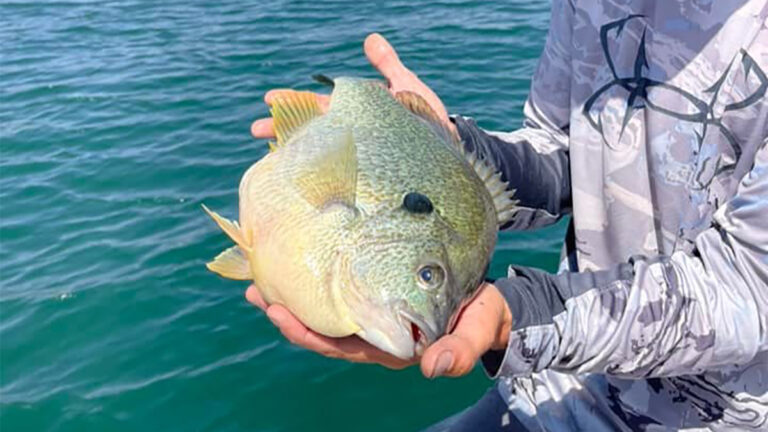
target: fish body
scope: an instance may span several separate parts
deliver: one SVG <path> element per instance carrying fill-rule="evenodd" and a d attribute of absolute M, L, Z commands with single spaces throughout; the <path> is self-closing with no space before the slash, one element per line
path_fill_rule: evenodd
<path fill-rule="evenodd" d="M 498 223 L 513 213 L 515 204 L 500 178 L 484 162 L 463 151 L 460 142 L 418 95 L 406 92 L 393 96 L 377 81 L 337 77 L 328 110 L 321 114 L 313 94 L 296 92 L 275 101 L 272 108 L 278 140 L 272 151 L 246 171 L 239 186 L 240 208 L 239 224 L 209 212 L 237 244 L 208 265 L 210 269 L 228 278 L 253 280 L 266 302 L 283 304 L 313 331 L 332 337 L 355 335 L 400 358 L 410 358 L 447 331 L 456 312 L 475 293 L 483 277 L 494 248 Z"/>

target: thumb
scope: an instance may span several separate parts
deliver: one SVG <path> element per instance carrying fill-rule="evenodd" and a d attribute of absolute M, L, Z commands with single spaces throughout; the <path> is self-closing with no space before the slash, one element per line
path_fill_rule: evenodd
<path fill-rule="evenodd" d="M 412 75 L 412 73 L 403 65 L 394 49 L 384 37 L 377 33 L 372 33 L 365 39 L 364 46 L 364 52 L 370 63 L 389 81 L 391 85 Z"/>
<path fill-rule="evenodd" d="M 486 352 L 498 344 L 499 334 L 508 334 L 511 324 L 511 320 L 505 300 L 496 287 L 490 284 L 485 284 L 481 289 L 476 298 L 469 303 L 460 314 L 455 328 L 452 333 L 439 339 L 425 350 L 421 360 L 421 368 L 424 375 L 430 379 L 441 375 L 454 376 L 461 376 L 470 372 L 480 357 Z"/>
<path fill-rule="evenodd" d="M 477 340 L 477 335 L 473 336 L 455 332 L 453 334 L 447 335 L 440 339 L 432 345 L 428 347 L 421 359 L 421 369 L 423 374 L 429 378 L 434 378 L 440 376 L 449 376 L 456 377 L 465 375 L 471 371 L 479 358 L 486 350 L 479 346 L 482 342 Z"/>

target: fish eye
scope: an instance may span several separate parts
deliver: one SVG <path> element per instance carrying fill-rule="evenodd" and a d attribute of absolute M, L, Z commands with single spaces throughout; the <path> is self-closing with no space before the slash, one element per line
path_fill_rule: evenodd
<path fill-rule="evenodd" d="M 434 275 L 433 274 L 431 269 L 429 268 L 423 268 L 420 273 L 420 277 L 423 281 L 427 283 L 431 283 Z"/>
<path fill-rule="evenodd" d="M 431 213 L 433 210 L 433 205 L 430 199 L 426 196 L 420 193 L 416 192 L 410 192 L 404 196 L 402 206 L 408 211 L 412 213 Z"/>
<path fill-rule="evenodd" d="M 427 265 L 420 268 L 417 272 L 418 279 L 421 284 L 427 288 L 434 288 L 439 286 L 443 283 L 444 279 L 444 272 L 441 266 L 434 265 Z"/>

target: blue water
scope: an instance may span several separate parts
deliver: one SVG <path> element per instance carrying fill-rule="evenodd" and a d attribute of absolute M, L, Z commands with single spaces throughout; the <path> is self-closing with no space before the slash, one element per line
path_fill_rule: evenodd
<path fill-rule="evenodd" d="M 291 346 L 258 310 L 244 302 L 244 284 L 220 279 L 206 270 L 203 264 L 230 243 L 200 210 L 201 201 L 231 213 L 237 206 L 237 185 L 244 170 L 267 152 L 266 143 L 249 137 L 249 122 L 268 113 L 260 98 L 273 86 L 323 90 L 309 78 L 313 74 L 375 76 L 360 50 L 366 33 L 379 30 L 399 49 L 402 59 L 442 96 L 450 112 L 472 115 L 487 129 L 511 129 L 520 126 L 522 106 L 548 26 L 548 4 L 544 1 L 339 2 L 277 1 L 245 4 L 239 1 L 92 1 L 0 3 L 0 281 L 0 430 L 5 431 L 63 431 L 214 430 L 218 431 L 347 430 L 389 431 L 419 429 L 471 404 L 491 383 L 479 369 L 463 379 L 424 380 L 417 368 L 400 371 L 327 359 Z M 490 273 L 499 277 L 510 262 L 554 269 L 564 229 L 563 224 L 544 230 L 502 236 Z"/>

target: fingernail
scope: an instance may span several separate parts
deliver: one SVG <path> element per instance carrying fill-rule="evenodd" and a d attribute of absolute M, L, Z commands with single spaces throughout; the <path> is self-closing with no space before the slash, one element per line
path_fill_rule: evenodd
<path fill-rule="evenodd" d="M 451 367 L 453 360 L 453 356 L 451 351 L 443 351 L 438 357 L 435 363 L 431 377 L 432 378 L 436 377 L 441 376 Z"/>

